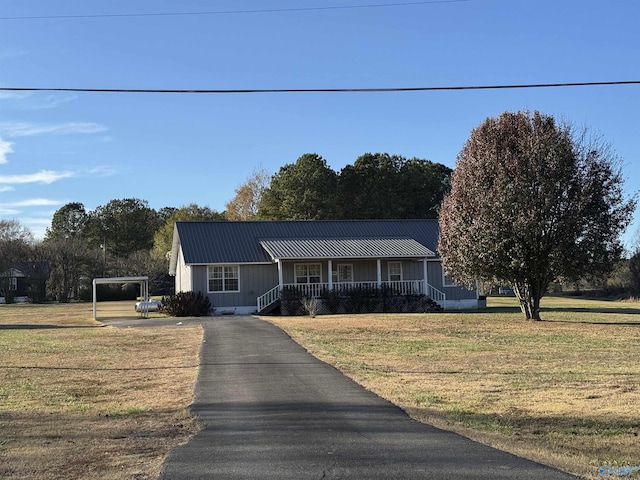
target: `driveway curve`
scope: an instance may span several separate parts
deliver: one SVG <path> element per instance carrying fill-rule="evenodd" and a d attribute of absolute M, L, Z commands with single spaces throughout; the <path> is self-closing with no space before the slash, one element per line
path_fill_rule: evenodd
<path fill-rule="evenodd" d="M 204 334 L 194 400 L 191 409 L 203 424 L 203 429 L 186 444 L 171 451 L 165 460 L 160 477 L 164 480 L 229 479 L 508 479 L 556 480 L 577 478 L 568 474 L 472 441 L 466 438 L 413 420 L 404 411 L 360 386 L 335 369 L 310 355 L 279 328 L 257 318 L 232 316 L 184 320 L 184 324 L 196 322 L 203 324 Z M 130 326 L 176 325 L 178 320 L 130 320 Z"/>

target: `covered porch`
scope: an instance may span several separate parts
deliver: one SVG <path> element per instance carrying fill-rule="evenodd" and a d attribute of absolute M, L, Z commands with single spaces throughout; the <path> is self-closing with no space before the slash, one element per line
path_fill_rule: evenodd
<path fill-rule="evenodd" d="M 265 240 L 260 243 L 272 257 L 278 268 L 278 284 L 257 298 L 258 312 L 263 312 L 280 299 L 283 292 L 294 292 L 304 298 L 321 298 L 329 294 L 339 297 L 351 295 L 357 291 L 375 292 L 399 296 L 424 295 L 443 307 L 446 299 L 445 294 L 428 283 L 428 259 L 435 257 L 434 253 L 413 239 L 405 238 L 379 238 L 377 239 L 339 239 Z"/>

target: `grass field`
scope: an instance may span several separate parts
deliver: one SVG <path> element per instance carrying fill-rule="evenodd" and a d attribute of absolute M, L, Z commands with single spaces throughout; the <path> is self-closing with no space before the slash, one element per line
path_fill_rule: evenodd
<path fill-rule="evenodd" d="M 148 479 L 157 478 L 162 460 L 169 449 L 185 441 L 197 428 L 186 409 L 192 399 L 191 387 L 197 374 L 198 352 L 202 336 L 200 327 L 116 330 L 92 321 L 92 304 L 50 305 L 0 305 L 0 479 Z M 99 313 L 103 316 L 135 315 L 132 302 L 99 303 Z"/>
<path fill-rule="evenodd" d="M 489 298 L 489 309 L 478 312 L 427 314 L 296 317 L 264 317 L 282 328 L 314 355 L 336 367 L 369 389 L 400 406 L 415 418 L 587 478 L 600 478 L 599 468 L 604 465 L 615 467 L 640 465 L 640 303 L 593 301 L 576 298 L 547 297 L 543 302 L 542 322 L 524 322 L 514 298 Z"/>
<path fill-rule="evenodd" d="M 549 297 L 543 301 L 543 322 L 524 322 L 513 298 L 489 299 L 489 308 L 479 312 L 425 314 L 298 317 L 268 317 L 316 356 L 334 365 L 365 386 L 404 408 L 413 417 L 529 458 L 593 479 L 602 465 L 617 467 L 640 465 L 640 303 L 605 302 Z M 0 305 L 0 479 L 156 479 L 164 455 L 170 448 L 185 441 L 197 428 L 187 413 L 198 364 L 197 354 L 203 333 L 199 327 L 115 330 L 93 321 L 90 303 L 69 305 Z M 99 303 L 99 317 L 134 315 L 130 304 Z"/>

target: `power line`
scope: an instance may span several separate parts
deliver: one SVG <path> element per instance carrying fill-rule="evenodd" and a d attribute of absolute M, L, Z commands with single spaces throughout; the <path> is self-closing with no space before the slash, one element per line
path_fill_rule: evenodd
<path fill-rule="evenodd" d="M 640 85 L 640 80 L 621 81 L 581 82 L 522 84 L 498 85 L 452 86 L 418 87 L 356 88 L 335 88 L 279 89 L 117 89 L 95 88 L 59 88 L 37 87 L 0 87 L 0 91 L 36 92 L 40 91 L 57 92 L 119 93 L 141 93 L 202 94 L 234 94 L 265 93 L 359 93 L 394 92 L 441 91 L 486 90 L 570 87 L 597 86 L 632 85 Z"/>
<path fill-rule="evenodd" d="M 95 18 L 147 17 L 178 16 L 193 16 L 216 15 L 242 14 L 274 13 L 330 10 L 364 9 L 373 8 L 384 8 L 435 4 L 458 3 L 469 2 L 474 0 L 430 0 L 428 1 L 421 1 L 375 4 L 368 4 L 337 6 L 309 7 L 270 9 L 242 10 L 211 11 L 191 12 L 178 12 L 156 13 L 151 12 L 143 13 L 117 14 L 102 14 L 68 15 L 28 16 L 22 16 L 0 17 L 0 20 L 25 20 L 48 19 L 72 19 Z"/>

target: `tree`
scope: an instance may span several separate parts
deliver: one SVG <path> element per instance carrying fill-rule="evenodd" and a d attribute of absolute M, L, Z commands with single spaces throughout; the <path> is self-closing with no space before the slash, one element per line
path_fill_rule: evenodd
<path fill-rule="evenodd" d="M 23 226 L 16 220 L 0 220 L 0 295 L 5 295 L 9 288 L 10 274 L 10 270 L 13 265 L 27 258 L 33 243 L 33 236 L 29 229 Z"/>
<path fill-rule="evenodd" d="M 153 245 L 153 237 L 160 224 L 157 212 L 149 207 L 147 201 L 134 198 L 127 198 L 119 200 L 112 200 L 104 206 L 99 206 L 90 216 L 90 224 L 91 242 L 93 246 L 102 246 L 112 255 L 118 257 L 125 257 L 138 250 L 150 250 Z"/>
<path fill-rule="evenodd" d="M 367 153 L 357 158 L 353 165 L 347 165 L 341 170 L 338 183 L 338 194 L 340 209 L 340 217 L 344 219 L 359 219 L 398 218 L 397 210 L 401 193 L 401 187 L 398 181 L 398 173 L 405 159 L 399 156 L 382 153 Z"/>
<path fill-rule="evenodd" d="M 163 225 L 169 218 L 172 215 L 178 210 L 176 207 L 172 207 L 166 206 L 167 207 L 163 207 L 157 212 L 160 224 Z"/>
<path fill-rule="evenodd" d="M 258 209 L 258 217 L 267 220 L 299 220 L 332 219 L 336 217 L 336 209 L 335 198 L 337 182 L 337 174 L 330 168 L 322 157 L 314 153 L 307 153 L 298 158 L 294 164 L 286 164 L 272 177 L 270 187 L 264 190 Z"/>
<path fill-rule="evenodd" d="M 0 220 L 0 242 L 7 242 L 16 241 L 25 244 L 29 244 L 33 242 L 33 236 L 31 232 L 28 228 L 21 225 L 19 221 L 14 219 L 15 220 Z"/>
<path fill-rule="evenodd" d="M 635 198 L 625 199 L 623 193 L 624 180 L 617 159 L 602 142 L 588 138 L 585 132 L 577 135 L 570 125 L 556 123 L 553 117 L 536 112 L 504 113 L 499 118 L 489 118 L 473 131 L 458 156 L 451 183 L 451 191 L 444 199 L 439 216 L 441 230 L 438 248 L 447 274 L 466 284 L 471 284 L 477 279 L 489 280 L 512 285 L 526 319 L 540 320 L 540 301 L 552 281 L 577 279 L 587 275 L 597 276 L 610 272 L 623 251 L 620 235 L 630 222 L 635 206 Z"/>
<path fill-rule="evenodd" d="M 339 217 L 345 219 L 416 218 L 436 218 L 439 205 L 444 195 L 448 191 L 451 169 L 444 165 L 417 158 L 407 159 L 401 156 L 384 153 L 367 153 L 357 158 L 353 165 L 348 165 L 343 168 L 338 179 L 338 191 Z"/>
<path fill-rule="evenodd" d="M 89 252 L 85 241 L 77 236 L 73 236 L 69 238 L 59 238 L 47 239 L 41 244 L 49 264 L 50 274 L 47 287 L 48 293 L 60 302 L 65 303 L 74 298 L 78 298 L 83 279 L 88 282 L 87 266 L 90 262 Z"/>
<path fill-rule="evenodd" d="M 27 288 L 28 297 L 32 303 L 42 303 L 47 299 L 46 290 L 46 284 L 50 275 L 50 266 L 46 248 L 43 242 L 35 242 L 29 246 L 19 264 L 19 268 L 25 276 L 25 281 Z"/>
<path fill-rule="evenodd" d="M 256 219 L 258 212 L 258 207 L 264 191 L 269 187 L 270 181 L 270 174 L 263 168 L 258 168 L 252 172 L 243 184 L 236 188 L 234 197 L 226 205 L 225 216 L 227 220 L 234 221 L 244 221 Z"/>
<path fill-rule="evenodd" d="M 53 214 L 51 225 L 46 231 L 45 236 L 45 240 L 76 238 L 82 237 L 85 235 L 89 217 L 82 203 L 75 202 L 64 205 Z"/>
<path fill-rule="evenodd" d="M 183 206 L 177 209 L 170 215 L 162 226 L 156 230 L 153 239 L 153 246 L 152 255 L 154 259 L 166 259 L 172 248 L 174 228 L 176 221 L 200 221 L 225 220 L 225 215 L 212 209 L 207 206 L 201 207 L 194 203 L 187 206 Z"/>
<path fill-rule="evenodd" d="M 452 169 L 442 164 L 416 158 L 412 158 L 402 164 L 398 173 L 399 196 L 398 194 L 397 218 L 437 218 L 439 207 L 445 195 L 450 190 L 450 180 Z"/>

